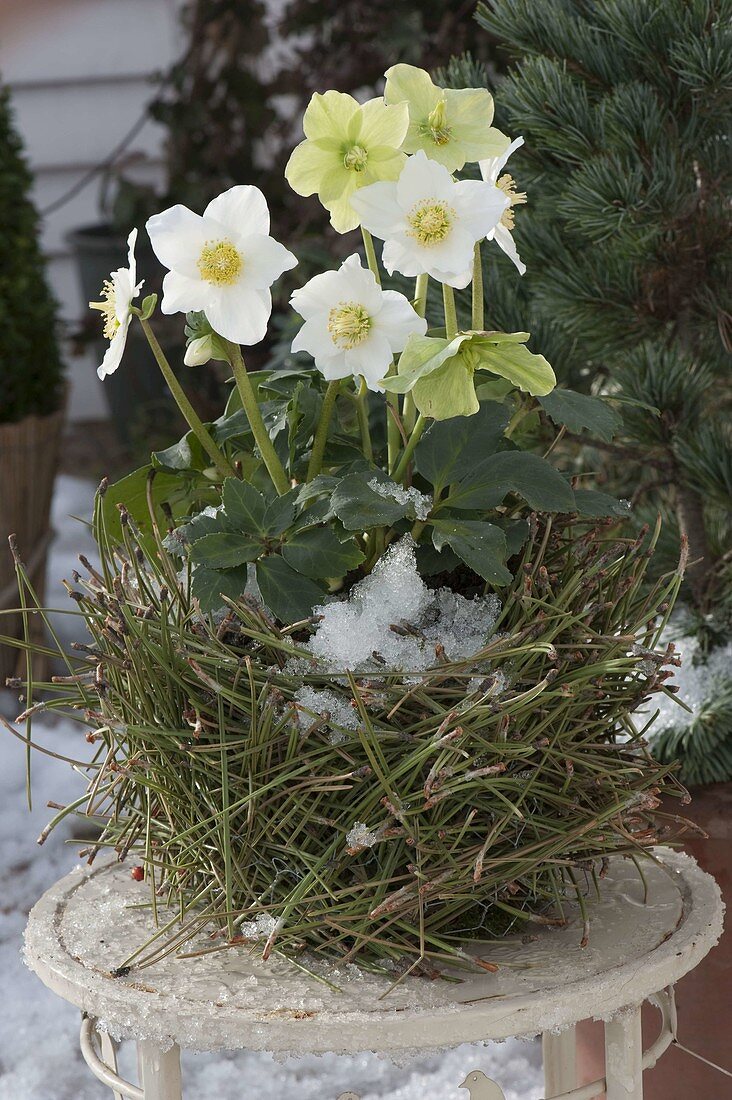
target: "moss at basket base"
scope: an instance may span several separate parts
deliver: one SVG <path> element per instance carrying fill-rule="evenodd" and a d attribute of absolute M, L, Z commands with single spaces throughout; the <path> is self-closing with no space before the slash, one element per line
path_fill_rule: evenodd
<path fill-rule="evenodd" d="M 317 666 L 295 640 L 250 603 L 239 603 L 217 620 L 201 617 L 165 557 L 135 554 L 129 525 L 129 562 L 105 550 L 102 568 L 73 593 L 93 638 L 78 680 L 57 686 L 54 707 L 81 707 L 96 744 L 90 813 L 104 824 L 101 841 L 143 863 L 157 904 L 191 906 L 234 936 L 258 942 L 265 956 L 272 950 L 400 967 L 419 960 L 422 971 L 461 957 L 464 940 L 500 936 L 524 922 L 560 920 L 563 900 L 600 888 L 604 859 L 617 852 L 639 857 L 664 835 L 663 819 L 655 813 L 668 770 L 651 758 L 634 712 L 664 685 L 668 655 L 653 648 L 680 580 L 674 573 L 650 589 L 642 584 L 648 560 L 648 539 L 626 540 L 589 526 L 535 523 L 494 635 L 479 654 L 459 663 L 444 656 L 413 682 L 387 669 L 370 677 L 338 676 Z M 320 713 L 295 703 L 303 683 L 348 705 Z M 335 709 L 356 721 L 334 720 Z M 673 780 L 665 790 L 681 793 Z"/>
<path fill-rule="evenodd" d="M 0 397 L 0 423 L 12 423 L 32 414 L 43 416 L 55 412 L 62 402 L 62 367 L 56 339 L 56 307 L 48 289 L 38 238 L 38 218 L 30 197 L 32 178 L 23 155 L 21 142 L 12 121 L 9 91 L 0 85 L 0 256 L 0 372 L 2 376 L 2 393 Z"/>

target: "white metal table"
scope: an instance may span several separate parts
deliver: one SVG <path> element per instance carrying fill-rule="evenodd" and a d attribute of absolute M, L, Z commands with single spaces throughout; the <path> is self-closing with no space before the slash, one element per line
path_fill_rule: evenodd
<path fill-rule="evenodd" d="M 676 1035 L 673 984 L 706 955 L 721 936 L 723 908 L 717 884 L 688 856 L 660 848 L 656 864 L 644 860 L 647 893 L 634 865 L 623 858 L 612 861 L 599 899 L 588 897 L 591 925 L 589 944 L 581 948 L 582 919 L 571 905 L 569 923 L 560 928 L 529 924 L 531 935 L 469 948 L 500 967 L 495 973 L 460 973 L 461 983 L 408 978 L 398 983 L 348 965 L 338 968 L 313 963 L 323 982 L 279 956 L 265 962 L 246 944 L 182 959 L 173 954 L 115 977 L 113 971 L 155 932 L 145 885 L 131 880 L 128 868 L 112 863 L 94 870 L 79 868 L 46 892 L 31 912 L 26 933 L 26 962 L 49 988 L 82 1010 L 81 1050 L 92 1072 L 113 1090 L 116 1100 L 181 1100 L 180 1050 L 246 1049 L 284 1054 L 377 1052 L 396 1056 L 481 1041 L 543 1034 L 545 1096 L 589 1100 L 605 1089 L 609 1100 L 641 1100 L 643 1071 L 653 1065 Z M 589 1017 L 605 1019 L 606 1079 L 576 1088 L 574 1024 Z M 115 1043 L 129 1038 L 137 1042 L 140 1086 L 131 1085 L 116 1074 Z M 645 1053 L 642 1048 L 640 1006 L 650 998 L 661 1013 L 661 1032 Z M 185 949 L 188 954 L 211 947 L 210 937 L 204 931 Z"/>

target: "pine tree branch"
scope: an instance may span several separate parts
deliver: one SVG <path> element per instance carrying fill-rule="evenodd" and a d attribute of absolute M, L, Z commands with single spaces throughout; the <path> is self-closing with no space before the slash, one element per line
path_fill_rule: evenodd
<path fill-rule="evenodd" d="M 575 442 L 581 445 L 594 448 L 622 458 L 631 459 L 641 462 L 647 466 L 651 466 L 666 473 L 671 473 L 674 469 L 673 463 L 668 459 L 656 458 L 650 455 L 643 449 L 623 444 L 614 443 L 566 431 L 563 438 Z"/>
<path fill-rule="evenodd" d="M 716 564 L 707 538 L 702 498 L 698 492 L 689 486 L 678 481 L 676 491 L 676 511 L 681 534 L 688 539 L 690 564 L 685 572 L 697 607 L 701 610 L 707 608 L 711 599 Z"/>

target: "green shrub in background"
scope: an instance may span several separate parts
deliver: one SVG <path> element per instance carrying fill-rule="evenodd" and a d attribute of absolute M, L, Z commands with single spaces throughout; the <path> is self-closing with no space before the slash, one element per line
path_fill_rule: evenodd
<path fill-rule="evenodd" d="M 522 280 L 508 261 L 485 272 L 487 327 L 510 329 L 518 316 L 553 363 L 561 381 L 577 389 L 614 394 L 624 401 L 624 432 L 611 442 L 582 432 L 580 423 L 562 440 L 579 448 L 584 468 L 596 469 L 599 483 L 632 501 L 639 520 L 661 511 L 666 522 L 659 558 L 678 554 L 680 533 L 688 539 L 687 603 L 703 652 L 727 643 L 732 632 L 732 387 L 730 383 L 732 230 L 728 206 L 732 169 L 728 138 L 732 121 L 732 2 L 723 0 L 489 0 L 478 5 L 477 22 L 513 63 L 496 90 L 497 124 L 513 136 L 523 135 L 526 143 L 507 167 L 531 201 L 517 212 L 515 238 L 528 271 Z M 694 728 L 714 720 L 705 737 L 675 734 L 660 741 L 691 781 L 732 778 L 732 726 L 711 706 L 695 717 Z M 466 64 L 454 63 L 441 75 L 456 86 L 466 86 L 476 79 Z"/>
<path fill-rule="evenodd" d="M 13 123 L 9 91 L 0 86 L 0 423 L 16 422 L 31 414 L 46 415 L 58 410 L 62 399 L 62 366 L 56 336 L 56 307 L 47 285 L 38 239 L 38 216 L 30 197 L 32 177 L 23 155 L 22 144 Z"/>

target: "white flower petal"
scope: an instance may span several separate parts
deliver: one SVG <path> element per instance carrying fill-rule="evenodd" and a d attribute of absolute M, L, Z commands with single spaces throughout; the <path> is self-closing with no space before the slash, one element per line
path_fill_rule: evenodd
<path fill-rule="evenodd" d="M 294 268 L 297 264 L 297 258 L 279 242 L 267 235 L 256 234 L 241 239 L 241 251 L 243 259 L 242 271 L 240 283 L 250 289 L 267 289 L 287 270 Z"/>
<path fill-rule="evenodd" d="M 473 275 L 473 267 L 472 260 L 470 266 L 461 271 L 457 271 L 440 272 L 438 269 L 433 276 L 436 280 L 447 284 L 456 289 L 463 289 L 471 283 Z"/>
<path fill-rule="evenodd" d="M 477 239 L 462 220 L 454 226 L 444 241 L 422 250 L 431 270 L 445 272 L 454 272 L 463 271 L 466 267 L 472 265 L 475 244 Z"/>
<path fill-rule="evenodd" d="M 343 262 L 338 272 L 338 296 L 332 304 L 336 305 L 342 301 L 355 301 L 362 305 L 371 316 L 378 313 L 382 305 L 382 291 L 370 269 L 363 267 L 359 254 L 353 254 Z"/>
<path fill-rule="evenodd" d="M 382 292 L 371 271 L 363 267 L 359 254 L 353 254 L 344 261 L 338 271 L 325 272 L 315 276 L 303 287 L 293 292 L 290 303 L 295 310 L 306 319 L 323 312 L 328 313 L 341 302 L 354 301 L 363 306 L 370 315 L 375 316 L 382 307 Z"/>
<path fill-rule="evenodd" d="M 363 343 L 345 352 L 345 361 L 351 374 L 364 376 L 370 389 L 376 389 L 379 381 L 384 378 L 392 362 L 392 350 L 385 335 L 375 329 Z"/>
<path fill-rule="evenodd" d="M 209 235 L 203 219 L 184 206 L 177 205 L 151 217 L 145 225 L 155 254 L 162 264 L 170 270 L 174 270 L 191 278 L 198 278 L 198 259 Z"/>
<path fill-rule="evenodd" d="M 429 246 L 422 245 L 414 238 L 405 234 L 397 236 L 385 243 L 383 253 L 383 262 L 390 275 L 395 270 L 410 277 L 425 273 L 438 280 L 458 288 L 466 287 L 472 276 L 473 248 L 475 242 L 473 236 L 458 223 L 451 230 L 448 236 L 443 242 Z"/>
<path fill-rule="evenodd" d="M 197 366 L 204 365 L 211 360 L 213 347 L 211 334 L 207 334 L 191 341 L 186 350 L 184 357 L 184 364 L 187 366 Z"/>
<path fill-rule="evenodd" d="M 405 276 L 412 277 L 424 273 L 425 269 L 421 253 L 417 253 L 411 243 L 411 239 L 401 234 L 386 241 L 383 248 L 382 260 L 387 271 L 391 276 L 396 270 Z"/>
<path fill-rule="evenodd" d="M 230 233 L 245 236 L 255 234 L 268 235 L 270 230 L 270 214 L 265 196 L 259 188 L 249 185 L 237 185 L 222 193 L 210 202 L 204 212 L 204 218 L 210 218 L 216 221 Z"/>
<path fill-rule="evenodd" d="M 479 166 L 483 179 L 487 182 L 491 182 L 495 184 L 503 168 L 512 154 L 520 147 L 524 144 L 524 137 L 519 137 L 510 143 L 505 152 L 500 156 L 479 161 Z"/>
<path fill-rule="evenodd" d="M 428 159 L 424 151 L 420 150 L 408 158 L 396 184 L 397 200 L 402 209 L 406 212 L 416 203 L 426 199 L 434 199 L 451 201 L 455 185 L 451 175 L 447 168 L 433 160 Z"/>
<path fill-rule="evenodd" d="M 334 344 L 327 328 L 327 313 L 322 313 L 305 321 L 304 325 L 300 328 L 291 345 L 291 351 L 294 353 L 303 351 L 311 355 L 318 366 L 320 361 L 330 358 L 339 351 Z"/>
<path fill-rule="evenodd" d="M 134 289 L 130 277 L 130 272 L 128 268 L 122 268 L 111 273 L 111 282 L 113 287 L 115 314 L 120 324 L 128 318 Z"/>
<path fill-rule="evenodd" d="M 198 278 L 190 278 L 175 271 L 169 271 L 163 279 L 163 296 L 161 304 L 161 311 L 166 315 L 183 312 L 206 310 L 209 298 L 210 286 Z"/>
<path fill-rule="evenodd" d="M 126 320 L 120 324 L 105 353 L 102 363 L 97 369 L 97 375 L 102 380 L 115 372 L 120 365 L 125 348 L 130 321 L 129 315 Z"/>
<path fill-rule="evenodd" d="M 130 233 L 127 240 L 128 252 L 128 265 L 131 285 L 134 285 L 136 278 L 136 265 L 135 250 L 138 233 L 136 226 Z"/>
<path fill-rule="evenodd" d="M 504 211 L 511 204 L 508 196 L 500 189 L 488 183 L 470 180 L 458 182 L 455 187 L 454 204 L 459 214 L 461 225 L 473 238 L 474 242 L 484 239 L 498 223 Z"/>
<path fill-rule="evenodd" d="M 381 181 L 360 189 L 350 197 L 351 205 L 358 215 L 362 226 L 384 241 L 393 234 L 404 222 L 403 210 L 397 201 L 397 183 Z"/>
<path fill-rule="evenodd" d="M 409 336 L 413 333 L 424 335 L 427 330 L 427 322 L 425 318 L 419 316 L 404 295 L 395 291 L 387 290 L 382 293 L 382 307 L 377 317 L 376 327 L 378 332 L 383 334 L 388 341 L 392 352 L 399 352 L 403 350 Z"/>
<path fill-rule="evenodd" d="M 239 284 L 227 287 L 213 287 L 205 310 L 208 321 L 215 332 L 232 342 L 252 346 L 262 340 L 265 334 L 272 307 L 271 295 L 268 289 L 248 289 Z"/>
<path fill-rule="evenodd" d="M 340 350 L 337 354 L 326 360 L 320 361 L 317 365 L 324 378 L 329 381 L 341 379 L 350 376 L 352 372 L 346 362 L 346 353 Z"/>
<path fill-rule="evenodd" d="M 310 279 L 304 286 L 294 291 L 290 300 L 291 307 L 304 318 L 309 318 L 322 310 L 329 311 L 340 298 L 340 271 L 328 271 L 319 274 Z"/>
<path fill-rule="evenodd" d="M 489 240 L 494 240 L 504 252 L 512 261 L 522 276 L 526 271 L 526 266 L 521 260 L 512 235 L 508 228 L 499 223 L 493 231 L 488 237 Z"/>

